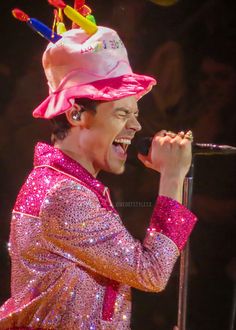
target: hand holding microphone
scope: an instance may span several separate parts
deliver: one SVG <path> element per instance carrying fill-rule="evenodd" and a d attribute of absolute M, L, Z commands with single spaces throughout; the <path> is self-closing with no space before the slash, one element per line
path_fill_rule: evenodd
<path fill-rule="evenodd" d="M 138 154 L 138 158 L 141 160 L 146 167 L 151 168 L 163 174 L 168 175 L 172 177 L 177 177 L 184 178 L 188 171 L 191 164 L 191 144 L 193 139 L 191 130 L 185 133 L 182 131 L 177 134 L 173 132 L 162 130 L 156 134 L 153 138 L 145 142 L 146 150 L 142 150 L 142 148 L 139 148 L 141 153 Z"/>

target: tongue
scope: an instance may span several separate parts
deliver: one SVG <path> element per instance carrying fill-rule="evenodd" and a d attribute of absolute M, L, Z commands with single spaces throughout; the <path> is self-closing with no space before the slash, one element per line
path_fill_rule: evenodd
<path fill-rule="evenodd" d="M 125 153 L 123 149 L 120 144 L 116 144 L 118 145 L 114 145 L 115 149 L 117 153 L 121 153 L 124 154 Z"/>

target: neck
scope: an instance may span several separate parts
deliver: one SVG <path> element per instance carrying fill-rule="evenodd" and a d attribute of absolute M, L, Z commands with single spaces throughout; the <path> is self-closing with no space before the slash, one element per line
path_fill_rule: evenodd
<path fill-rule="evenodd" d="M 93 166 L 92 162 L 89 161 L 84 154 L 79 148 L 73 148 L 71 144 L 67 143 L 63 140 L 64 141 L 57 141 L 55 142 L 54 147 L 58 148 L 59 149 L 65 154 L 74 160 L 87 170 L 92 176 L 97 177 L 99 170 L 94 167 L 96 166 Z"/>

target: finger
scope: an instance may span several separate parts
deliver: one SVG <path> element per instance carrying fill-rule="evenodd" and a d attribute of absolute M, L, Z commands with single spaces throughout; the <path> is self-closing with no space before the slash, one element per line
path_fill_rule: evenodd
<path fill-rule="evenodd" d="M 167 146 L 171 147 L 171 144 L 172 138 L 168 135 L 165 136 L 160 138 L 155 139 L 154 142 L 155 143 L 156 141 L 159 145 L 163 146 Z"/>
<path fill-rule="evenodd" d="M 192 142 L 188 139 L 185 138 L 184 137 L 180 143 L 180 145 L 184 146 L 185 145 L 189 145 L 187 144 L 191 145 Z"/>
<path fill-rule="evenodd" d="M 155 136 L 160 136 L 164 137 L 165 136 L 167 131 L 163 129 L 163 130 L 160 131 L 155 134 Z"/>
<path fill-rule="evenodd" d="M 177 134 L 171 131 L 167 131 L 166 134 L 168 136 L 172 138 L 175 138 Z"/>
<path fill-rule="evenodd" d="M 186 134 L 185 132 L 184 138 L 190 140 L 192 143 L 193 141 L 193 134 L 191 130 L 189 130 L 189 132 L 188 130 Z"/>
<path fill-rule="evenodd" d="M 170 144 L 171 142 L 171 145 L 180 145 L 183 140 L 181 136 L 177 135 L 171 140 Z"/>
<path fill-rule="evenodd" d="M 180 131 L 179 133 L 178 131 L 178 135 L 182 138 L 184 138 L 185 132 L 184 131 Z"/>
<path fill-rule="evenodd" d="M 144 155 L 140 153 L 137 154 L 138 159 L 142 161 L 143 162 L 147 160 L 148 158 L 148 156 L 146 155 Z"/>
<path fill-rule="evenodd" d="M 147 159 L 147 157 L 139 153 L 138 155 L 138 159 L 147 167 L 151 167 L 152 166 L 151 162 Z"/>

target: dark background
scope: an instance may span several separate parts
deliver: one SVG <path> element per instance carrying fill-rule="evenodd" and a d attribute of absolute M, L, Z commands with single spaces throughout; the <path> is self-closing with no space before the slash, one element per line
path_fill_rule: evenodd
<path fill-rule="evenodd" d="M 98 24 L 111 27 L 116 29 L 126 45 L 134 71 L 154 75 L 158 80 L 158 86 L 140 101 L 140 118 L 143 128 L 142 135 L 152 135 L 162 128 L 174 130 L 193 129 L 195 141 L 236 145 L 236 1 L 216 1 L 179 0 L 174 6 L 164 7 L 150 1 L 125 0 L 115 1 L 96 0 L 87 2 L 93 9 Z M 52 27 L 53 11 L 46 0 L 26 0 L 16 1 L 7 0 L 0 3 L 1 58 L 0 65 L 0 161 L 1 165 L 0 178 L 0 225 L 0 304 L 10 296 L 10 262 L 7 250 L 11 210 L 19 188 L 32 167 L 32 161 L 34 145 L 39 140 L 50 142 L 50 124 L 46 121 L 32 119 L 31 112 L 47 95 L 47 87 L 41 66 L 41 56 L 48 42 L 30 30 L 27 25 L 14 19 L 11 15 L 11 9 L 17 7 Z M 236 247 L 236 177 L 235 156 L 213 156 L 195 158 L 195 174 L 193 204 L 193 209 L 200 219 L 191 239 L 187 330 L 225 330 L 230 329 L 236 277 L 235 255 Z M 134 148 L 131 147 L 125 174 L 117 177 L 103 173 L 99 176 L 111 189 L 114 201 L 126 226 L 137 239 L 143 239 L 158 189 L 158 174 L 146 169 L 137 161 Z M 133 306 L 132 329 L 141 330 L 165 330 L 172 329 L 177 317 L 178 275 L 179 270 L 177 264 L 165 291 L 159 294 L 148 294 L 133 290 Z"/>

